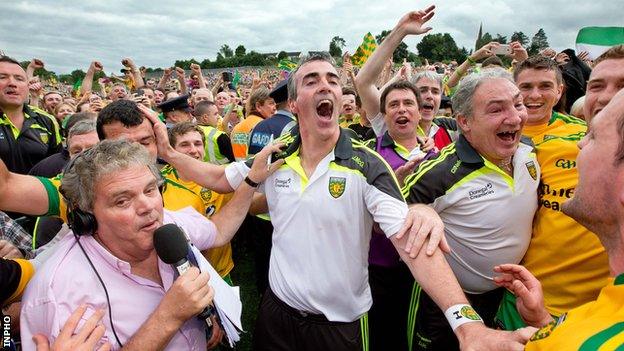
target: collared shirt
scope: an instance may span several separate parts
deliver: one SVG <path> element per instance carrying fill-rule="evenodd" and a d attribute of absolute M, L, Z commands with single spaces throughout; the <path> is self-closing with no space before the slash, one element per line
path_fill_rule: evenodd
<path fill-rule="evenodd" d="M 48 114 L 44 111 L 35 107 L 24 105 L 23 109 L 24 117 L 24 121 L 21 129 L 17 129 L 10 119 L 0 110 L 0 157 L 5 163 L 10 171 L 22 174 L 27 174 L 30 169 L 38 162 L 47 157 L 60 151 L 62 147 L 59 127 L 54 117 Z"/>
<path fill-rule="evenodd" d="M 34 257 L 34 254 L 32 250 L 32 239 L 30 235 L 17 223 L 8 216 L 4 212 L 0 211 L 0 239 L 6 240 L 12 244 L 21 251 L 25 258 L 29 259 Z"/>
<path fill-rule="evenodd" d="M 620 350 L 624 344 L 624 295 L 624 274 L 620 274 L 615 279 L 611 279 L 608 285 L 601 290 L 597 299 L 582 306 L 571 310 L 555 321 L 537 331 L 527 344 L 525 350 L 529 351 L 552 350 Z"/>
<path fill-rule="evenodd" d="M 320 161 L 313 173 L 309 177 L 304 171 L 299 153 L 300 139 L 299 135 L 288 148 L 285 163 L 261 185 L 260 190 L 265 192 L 274 230 L 269 272 L 270 287 L 281 300 L 295 309 L 316 314 L 323 314 L 331 321 L 352 322 L 368 311 L 372 303 L 367 270 L 369 245 L 373 221 L 379 224 L 384 233 L 389 237 L 398 232 L 402 225 L 408 209 L 401 196 L 397 182 L 389 165 L 376 153 L 357 141 L 349 138 L 346 130 L 341 128 L 341 134 L 334 149 Z M 231 185 L 236 188 L 249 171 L 248 165 L 235 162 L 226 168 L 226 174 Z"/>
<path fill-rule="evenodd" d="M 540 176 L 540 171 L 532 146 L 520 143 L 513 157 L 513 177 L 509 175 L 480 155 L 461 134 L 457 141 L 442 150 L 438 158 L 422 163 L 414 174 L 406 178 L 403 193 L 408 203 L 421 203 L 430 204 L 438 213 L 444 222 L 446 238 L 452 250 L 447 259 L 461 286 L 466 292 L 476 294 L 487 292 L 497 287 L 493 281 L 493 266 L 505 263 L 519 263 L 526 251 L 531 237 L 532 220 L 537 207 L 537 193 Z"/>
<path fill-rule="evenodd" d="M 52 344 L 72 312 L 82 304 L 87 304 L 88 308 L 79 324 L 78 329 L 98 309 L 103 309 L 105 313 L 101 321 L 107 329 L 99 344 L 109 341 L 114 349 L 119 349 L 111 328 L 108 312 L 109 307 L 104 290 L 84 254 L 80 249 L 73 235 L 68 235 L 58 243 L 59 248 L 42 266 L 27 286 L 22 302 L 21 321 L 21 330 L 22 344 L 26 350 L 34 350 L 34 345 L 31 339 L 35 333 L 44 333 Z M 112 254 L 91 236 L 82 236 L 80 241 L 86 253 L 92 261 L 108 290 L 113 323 L 121 342 L 125 344 L 155 310 L 174 281 L 174 272 L 171 266 L 158 260 L 158 267 L 163 285 L 133 274 L 129 263 L 119 259 Z M 214 224 L 190 208 L 175 212 L 164 210 L 163 222 L 176 224 L 181 227 L 199 249 L 206 249 L 213 245 L 216 235 L 216 228 Z M 173 337 L 167 346 L 166 350 L 206 350 L 206 339 L 204 322 L 191 317 Z"/>
<path fill-rule="evenodd" d="M 406 161 L 412 160 L 413 158 L 421 156 L 425 154 L 421 149 L 419 144 L 414 148 L 412 150 L 408 150 L 407 148 L 393 140 L 387 130 L 381 138 L 381 147 L 386 148 L 391 147 L 396 153 L 398 155 Z M 367 146 L 374 150 L 377 148 L 377 139 L 371 139 L 364 143 Z"/>

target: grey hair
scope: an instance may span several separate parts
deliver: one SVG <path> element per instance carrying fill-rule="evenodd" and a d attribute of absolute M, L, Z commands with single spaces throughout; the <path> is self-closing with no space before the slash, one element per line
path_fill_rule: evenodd
<path fill-rule="evenodd" d="M 418 81 L 419 81 L 424 78 L 427 78 L 435 81 L 439 83 L 441 91 L 442 89 L 443 91 L 443 86 L 442 75 L 439 74 L 435 72 L 429 70 L 425 70 L 425 71 L 418 72 L 418 73 L 412 76 L 411 81 L 412 84 L 416 85 Z"/>
<path fill-rule="evenodd" d="M 78 208 L 86 212 L 92 212 L 95 195 L 96 183 L 105 177 L 133 166 L 147 166 L 157 180 L 159 185 L 163 183 L 162 177 L 152 158 L 144 147 L 137 143 L 133 143 L 126 140 L 104 140 L 74 158 L 65 169 L 61 183 L 60 192 L 68 203 L 68 208 Z"/>
<path fill-rule="evenodd" d="M 296 69 L 292 71 L 289 75 L 287 84 L 288 96 L 288 100 L 295 100 L 297 97 L 297 88 L 296 83 L 295 76 L 299 69 L 305 64 L 309 62 L 316 61 L 322 61 L 330 63 L 331 65 L 335 67 L 335 60 L 326 52 L 316 52 L 312 53 L 309 53 L 309 55 L 302 56 L 300 61 Z"/>
<path fill-rule="evenodd" d="M 91 133 L 96 131 L 96 120 L 83 120 L 78 122 L 72 126 L 68 133 L 67 141 L 67 145 L 69 148 L 71 138 L 76 135 L 82 135 Z"/>
<path fill-rule="evenodd" d="M 502 68 L 496 67 L 484 69 L 477 73 L 472 73 L 464 77 L 460 82 L 457 90 L 451 99 L 452 105 L 456 115 L 462 115 L 468 117 L 472 117 L 474 104 L 473 97 L 476 90 L 484 81 L 495 79 L 506 79 L 515 85 L 512 75 L 507 71 Z"/>

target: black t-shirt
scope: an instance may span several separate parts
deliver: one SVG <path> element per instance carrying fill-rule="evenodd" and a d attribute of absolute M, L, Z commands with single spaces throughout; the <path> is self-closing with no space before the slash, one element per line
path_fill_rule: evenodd
<path fill-rule="evenodd" d="M 13 128 L 10 119 L 0 110 L 0 157 L 4 162 L 9 170 L 16 173 L 27 174 L 33 166 L 43 159 L 60 151 L 62 147 L 58 124 L 56 122 L 54 117 L 37 108 L 26 105 L 25 104 L 23 110 L 25 118 L 21 130 L 18 132 Z"/>

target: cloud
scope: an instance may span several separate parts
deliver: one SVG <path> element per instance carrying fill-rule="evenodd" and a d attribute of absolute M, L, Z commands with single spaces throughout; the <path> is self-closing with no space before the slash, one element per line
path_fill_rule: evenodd
<path fill-rule="evenodd" d="M 81 1 L 79 6 L 73 1 L 33 1 L 0 2 L 0 7 L 4 20 L 0 22 L 0 49 L 20 60 L 40 57 L 47 63 L 47 68 L 58 73 L 68 73 L 75 69 L 86 69 L 91 61 L 97 59 L 103 62 L 106 71 L 118 72 L 123 57 L 132 57 L 137 64 L 152 67 L 171 66 L 176 59 L 214 59 L 221 45 L 226 44 L 233 48 L 241 44 L 248 50 L 262 52 L 327 50 L 332 37 L 338 35 L 346 40 L 348 50 L 353 53 L 367 31 L 376 35 L 385 29 L 391 29 L 405 12 L 413 10 L 414 2 L 406 0 L 375 2 L 359 0 L 319 0 L 300 2 L 281 0 L 247 1 L 236 0 L 184 2 L 154 0 L 149 3 L 134 1 Z M 479 26 L 482 22 L 484 30 L 494 35 L 498 33 L 509 38 L 514 31 L 523 31 L 530 39 L 539 28 L 544 28 L 551 46 L 559 50 L 574 46 L 575 35 L 581 27 L 592 25 L 621 25 L 621 10 L 616 1 L 598 0 L 582 3 L 557 0 L 528 0 L 523 2 L 502 0 L 481 1 L 460 1 L 443 0 L 437 2 L 436 15 L 431 21 L 432 33 L 450 33 L 460 47 L 473 48 Z M 415 51 L 420 38 L 414 37 L 405 40 L 410 50 Z"/>

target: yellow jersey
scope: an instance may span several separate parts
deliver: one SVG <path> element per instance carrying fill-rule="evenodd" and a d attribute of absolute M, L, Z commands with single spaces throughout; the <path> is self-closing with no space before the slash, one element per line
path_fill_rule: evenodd
<path fill-rule="evenodd" d="M 232 194 L 221 194 L 205 188 L 194 182 L 181 180 L 178 175 L 176 170 L 170 166 L 166 166 L 160 171 L 166 182 L 166 186 L 163 192 L 163 200 L 166 208 L 170 210 L 178 210 L 192 205 L 195 210 L 209 218 L 219 210 L 231 198 Z M 206 258 L 213 266 L 222 277 L 230 273 L 234 266 L 232 255 L 231 243 L 226 244 L 226 245 L 209 249 L 202 252 Z"/>
<path fill-rule="evenodd" d="M 606 285 L 609 273 L 607 255 L 597 236 L 560 211 L 562 203 L 573 196 L 578 179 L 576 160 L 579 150 L 576 143 L 586 134 L 586 125 L 583 120 L 555 113 L 548 124 L 537 126 L 525 126 L 523 134 L 532 138 L 536 147 L 537 159 L 541 169 L 541 182 L 539 194 L 539 207 L 534 218 L 532 238 L 522 264 L 538 278 L 542 285 L 547 311 L 556 316 L 595 299 L 601 288 Z"/>
<path fill-rule="evenodd" d="M 624 291 L 624 274 L 621 274 L 601 290 L 597 299 L 582 306 L 574 309 L 563 315 L 555 322 L 549 324 L 536 332 L 526 346 L 525 351 L 559 350 L 603 351 L 624 349 Z"/>

